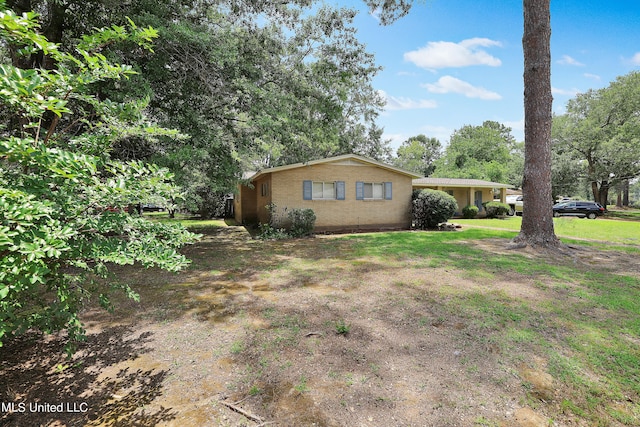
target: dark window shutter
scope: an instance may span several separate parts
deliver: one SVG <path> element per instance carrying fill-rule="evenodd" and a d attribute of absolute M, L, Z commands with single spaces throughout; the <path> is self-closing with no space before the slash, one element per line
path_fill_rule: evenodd
<path fill-rule="evenodd" d="M 385 182 L 384 185 L 384 198 L 387 200 L 392 200 L 392 182 Z"/>
<path fill-rule="evenodd" d="M 312 181 L 310 180 L 307 180 L 303 181 L 303 200 L 312 200 Z"/>
<path fill-rule="evenodd" d="M 337 181 L 336 184 L 336 199 L 339 200 L 345 200 L 345 190 L 346 192 L 345 186 L 345 182 L 343 181 Z"/>
<path fill-rule="evenodd" d="M 356 182 L 356 200 L 363 200 L 364 198 L 364 183 L 362 182 Z"/>

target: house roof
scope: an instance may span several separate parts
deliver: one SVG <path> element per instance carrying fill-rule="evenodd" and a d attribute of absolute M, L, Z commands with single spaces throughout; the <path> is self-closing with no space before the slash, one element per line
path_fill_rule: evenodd
<path fill-rule="evenodd" d="M 421 178 L 413 180 L 413 187 L 428 187 L 432 186 L 453 187 L 465 187 L 488 188 L 509 188 L 513 187 L 512 185 L 500 183 L 481 180 L 473 179 L 440 178 Z"/>
<path fill-rule="evenodd" d="M 419 178 L 421 175 L 405 170 L 362 156 L 354 154 L 347 154 L 338 156 L 310 161 L 306 162 L 280 166 L 261 170 L 254 173 L 247 178 L 252 181 L 261 176 L 266 174 L 315 165 L 345 161 L 349 160 L 372 165 L 387 170 L 412 177 L 413 178 Z"/>

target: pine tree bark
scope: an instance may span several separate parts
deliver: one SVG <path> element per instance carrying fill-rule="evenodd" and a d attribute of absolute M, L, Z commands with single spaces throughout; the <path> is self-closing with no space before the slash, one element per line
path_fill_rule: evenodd
<path fill-rule="evenodd" d="M 551 63 L 550 42 L 551 31 L 550 20 L 550 0 L 523 0 L 524 20 L 523 46 L 524 56 L 524 97 L 525 119 L 525 162 L 523 184 L 524 211 L 520 233 L 514 239 L 515 244 L 537 247 L 557 247 L 561 244 L 555 234 L 552 214 L 551 157 L 552 100 L 550 74 Z"/>

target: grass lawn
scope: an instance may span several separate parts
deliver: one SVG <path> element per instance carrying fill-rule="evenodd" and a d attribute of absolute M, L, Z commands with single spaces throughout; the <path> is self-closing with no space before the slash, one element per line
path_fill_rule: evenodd
<path fill-rule="evenodd" d="M 212 229 L 227 226 L 227 221 L 220 219 L 209 219 L 205 220 L 186 214 L 176 214 L 174 219 L 170 218 L 168 212 L 145 212 L 143 215 L 153 221 L 168 222 L 177 222 L 181 224 L 185 227 L 194 230 Z"/>
<path fill-rule="evenodd" d="M 608 206 L 608 212 L 607 216 L 613 218 L 617 218 L 631 220 L 640 221 L 640 209 L 624 208 L 625 209 L 618 208 L 614 206 Z"/>
<path fill-rule="evenodd" d="M 52 339 L 0 348 L 0 382 L 23 401 L 41 400 L 44 392 L 57 391 L 47 401 L 74 401 L 79 396 L 90 405 L 88 414 L 57 414 L 60 425 L 130 425 L 231 426 L 270 423 L 279 426 L 427 425 L 446 426 L 640 426 L 640 246 L 636 240 L 638 229 L 609 227 L 609 220 L 556 219 L 569 238 L 609 239 L 624 246 L 574 240 L 570 254 L 508 250 L 506 245 L 519 227 L 519 218 L 504 220 L 474 220 L 457 232 L 399 232 L 341 235 L 281 241 L 253 241 L 244 229 L 219 222 L 196 226 L 204 239 L 184 251 L 193 262 L 187 271 L 178 274 L 127 266 L 117 272 L 141 294 L 140 304 L 121 299 L 112 314 L 90 309 L 83 318 L 89 328 L 89 339 L 71 362 L 62 358 L 62 340 Z M 52 422 L 42 414 L 4 414 L 0 420 L 3 425 L 38 425 Z M 538 425 L 524 422 L 538 418 Z"/>
<path fill-rule="evenodd" d="M 555 233 L 561 238 L 569 238 L 595 240 L 611 243 L 622 244 L 640 245 L 640 221 L 625 221 L 602 218 L 591 220 L 581 218 L 567 217 L 553 218 Z M 502 219 L 455 219 L 450 221 L 454 223 L 475 227 L 487 227 L 514 231 L 519 233 L 522 217 L 515 216 Z"/>

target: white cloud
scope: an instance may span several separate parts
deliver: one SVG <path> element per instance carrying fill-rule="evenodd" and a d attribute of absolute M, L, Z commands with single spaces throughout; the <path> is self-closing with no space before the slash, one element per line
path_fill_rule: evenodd
<path fill-rule="evenodd" d="M 524 123 L 524 118 L 519 119 L 521 120 L 513 121 L 503 121 L 499 122 L 506 126 L 511 128 L 514 131 L 524 131 L 524 127 L 525 121 Z"/>
<path fill-rule="evenodd" d="M 584 66 L 586 65 L 580 62 L 568 55 L 563 55 L 562 58 L 557 61 L 559 63 L 565 65 L 580 66 Z"/>
<path fill-rule="evenodd" d="M 631 62 L 635 65 L 640 65 L 640 52 L 638 52 L 631 58 Z"/>
<path fill-rule="evenodd" d="M 381 22 L 380 16 L 381 14 L 381 9 L 379 8 L 377 8 L 375 9 L 368 14 L 379 23 Z"/>
<path fill-rule="evenodd" d="M 429 42 L 426 46 L 414 51 L 404 53 L 404 59 L 422 68 L 433 69 L 452 67 L 462 67 L 475 65 L 500 66 L 501 60 L 489 54 L 480 47 L 502 46 L 500 42 L 484 38 L 473 38 L 464 40 L 459 43 L 442 41 L 436 42 Z"/>
<path fill-rule="evenodd" d="M 501 121 L 502 124 L 512 129 L 512 134 L 517 141 L 524 141 L 524 129 L 525 125 L 524 118 L 517 121 Z"/>
<path fill-rule="evenodd" d="M 461 94 L 469 98 L 477 98 L 485 100 L 498 100 L 503 98 L 498 93 L 490 91 L 481 87 L 476 87 L 467 82 L 461 80 L 451 76 L 443 76 L 434 84 L 426 84 L 420 85 L 431 92 L 443 94 L 446 93 L 456 93 Z"/>
<path fill-rule="evenodd" d="M 557 95 L 564 95 L 572 97 L 576 96 L 577 94 L 581 92 L 580 90 L 575 88 L 571 89 L 563 89 L 552 87 L 552 94 Z"/>
<path fill-rule="evenodd" d="M 584 73 L 584 77 L 597 81 L 600 81 L 601 79 L 602 78 L 598 75 L 593 74 L 589 73 Z"/>
<path fill-rule="evenodd" d="M 378 90 L 379 95 L 385 99 L 386 103 L 385 110 L 389 111 L 400 110 L 420 109 L 435 108 L 437 107 L 437 103 L 432 100 L 421 99 L 415 100 L 410 98 L 389 96 L 386 92 L 382 90 Z"/>

